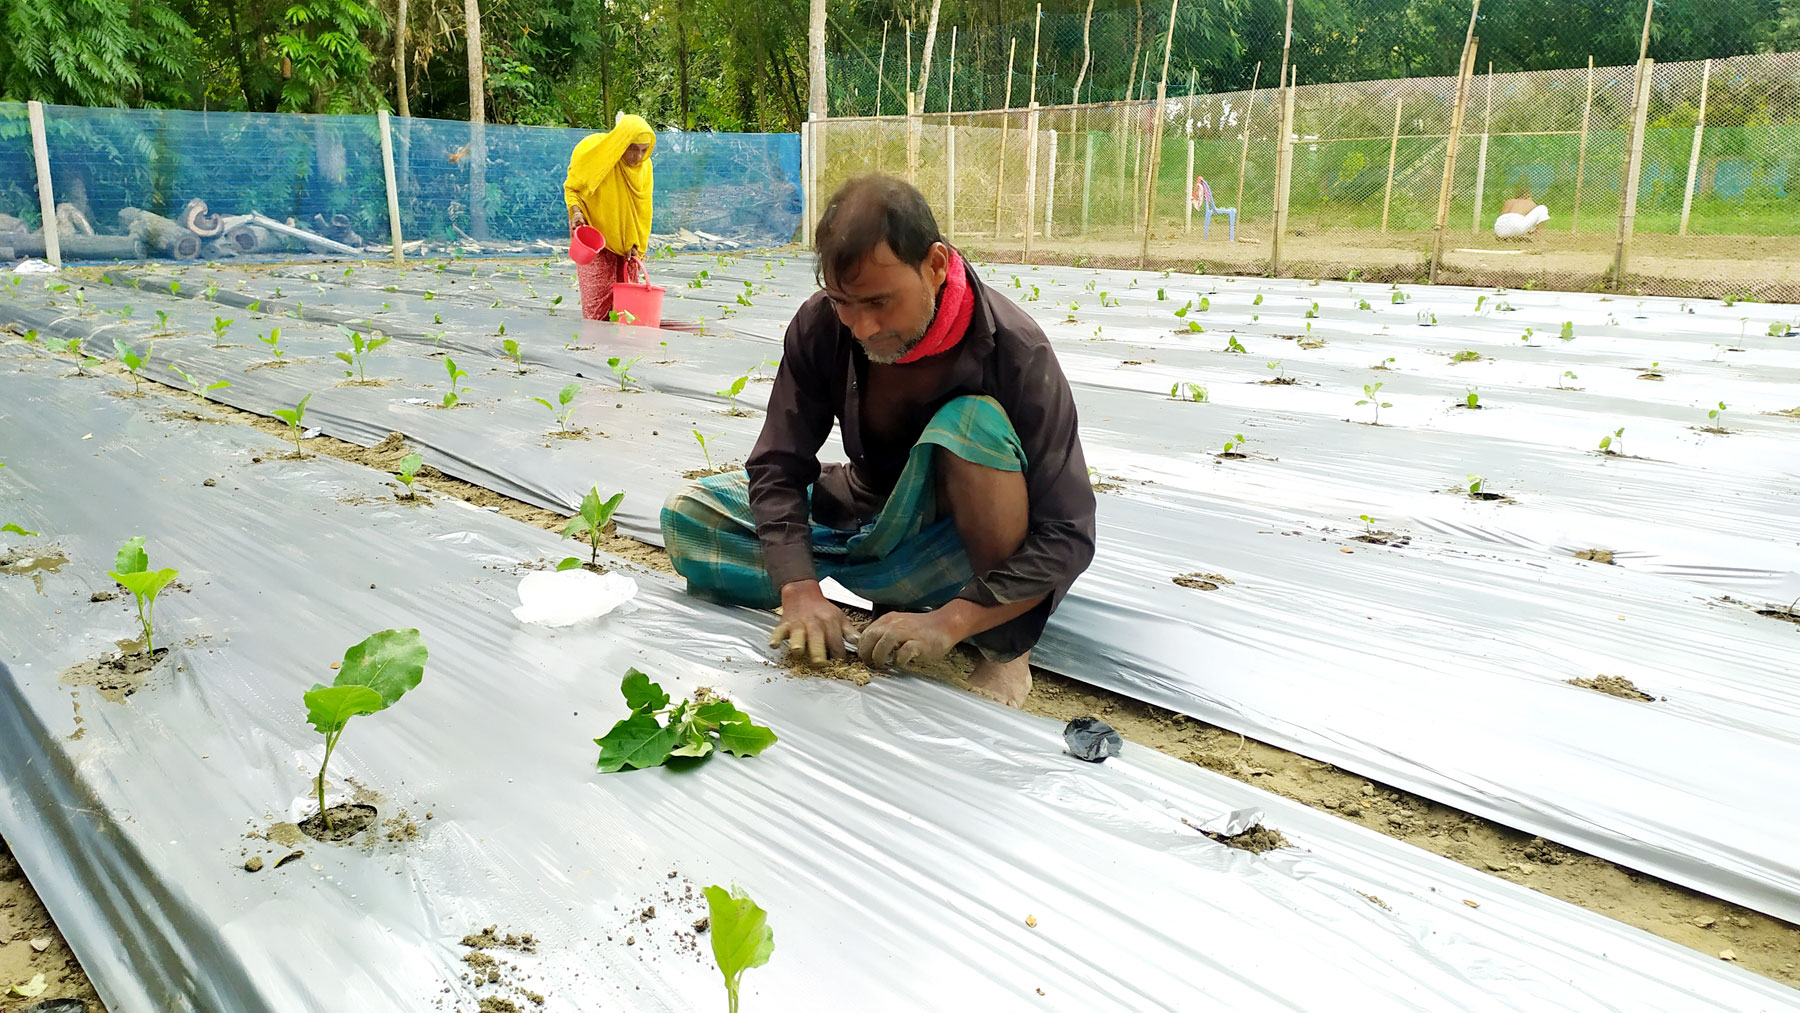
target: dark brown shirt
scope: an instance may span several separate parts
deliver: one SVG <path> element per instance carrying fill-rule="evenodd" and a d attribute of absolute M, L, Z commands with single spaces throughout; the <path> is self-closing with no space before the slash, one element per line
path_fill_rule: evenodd
<path fill-rule="evenodd" d="M 864 432 L 862 398 L 867 392 L 869 361 L 822 291 L 803 304 L 790 323 L 763 430 L 747 462 L 751 503 L 769 574 L 777 587 L 816 576 L 811 549 L 811 521 L 846 529 L 871 521 L 897 482 L 915 440 L 936 410 L 954 397 L 972 394 L 992 396 L 1005 409 L 1024 446 L 1030 516 L 1023 546 L 995 570 L 975 575 L 957 596 L 988 607 L 1048 595 L 1047 601 L 1011 624 L 1018 651 L 1032 646 L 1051 612 L 1094 556 L 1095 502 L 1079 438 L 1076 407 L 1069 386 L 1046 337 L 1026 312 L 979 281 L 973 268 L 966 268 L 975 302 L 969 327 L 935 393 L 907 420 L 904 438 L 877 442 Z M 850 465 L 823 473 L 816 455 L 836 421 Z M 809 509 L 807 488 L 817 486 Z"/>

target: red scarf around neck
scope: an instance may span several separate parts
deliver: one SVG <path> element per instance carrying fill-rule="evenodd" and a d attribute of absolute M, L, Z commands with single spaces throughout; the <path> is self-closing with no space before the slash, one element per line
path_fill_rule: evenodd
<path fill-rule="evenodd" d="M 963 260 L 957 250 L 951 249 L 947 272 L 947 276 L 935 316 L 923 339 L 908 353 L 897 360 L 897 364 L 906 364 L 950 351 L 958 345 L 964 336 L 971 320 L 974 298 L 968 282 Z"/>

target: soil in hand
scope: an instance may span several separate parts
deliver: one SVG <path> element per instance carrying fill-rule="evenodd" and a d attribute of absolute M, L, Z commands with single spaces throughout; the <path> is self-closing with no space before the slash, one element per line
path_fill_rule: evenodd
<path fill-rule="evenodd" d="M 1238 834 L 1229 836 L 1212 832 L 1203 832 L 1208 838 L 1233 848 L 1259 854 L 1289 846 L 1290 842 L 1277 830 L 1263 826 L 1259 823 Z"/>
<path fill-rule="evenodd" d="M 349 840 L 373 825 L 377 818 L 377 810 L 374 806 L 357 803 L 345 803 L 330 807 L 325 814 L 315 814 L 301 821 L 298 826 L 302 833 L 318 841 L 330 843 L 339 843 Z M 330 820 L 328 824 L 325 818 L 328 814 Z"/>
<path fill-rule="evenodd" d="M 1219 574 L 1194 572 L 1176 576 L 1172 578 L 1173 583 L 1187 588 L 1205 591 L 1217 591 L 1221 585 L 1229 585 L 1235 582 Z"/>
<path fill-rule="evenodd" d="M 126 650 L 116 654 L 81 662 L 66 669 L 59 676 L 59 683 L 69 686 L 85 686 L 93 688 L 105 699 L 114 703 L 122 703 L 145 684 L 149 674 L 168 653 L 168 648 L 157 648 L 152 656 L 138 650 Z"/>
<path fill-rule="evenodd" d="M 1628 679 L 1621 676 L 1602 675 L 1591 678 L 1582 678 L 1567 680 L 1568 684 L 1622 698 L 1648 702 L 1654 701 L 1654 697 L 1638 688 Z"/>

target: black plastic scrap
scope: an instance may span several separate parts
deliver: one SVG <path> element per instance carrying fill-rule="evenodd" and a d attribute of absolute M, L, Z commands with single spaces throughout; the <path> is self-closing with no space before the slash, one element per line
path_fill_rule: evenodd
<path fill-rule="evenodd" d="M 1119 754 L 1122 748 L 1122 737 L 1109 725 L 1095 717 L 1079 717 L 1070 721 L 1065 728 L 1063 735 L 1069 754 L 1081 760 L 1097 763 Z"/>

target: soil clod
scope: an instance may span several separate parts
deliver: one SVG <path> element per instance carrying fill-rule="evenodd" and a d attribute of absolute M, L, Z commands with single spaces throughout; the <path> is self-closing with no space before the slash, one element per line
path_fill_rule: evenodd
<path fill-rule="evenodd" d="M 1259 823 L 1236 835 L 1228 835 L 1203 831 L 1204 835 L 1213 840 L 1233 848 L 1259 854 L 1289 846 L 1290 842 L 1277 830 L 1266 827 Z"/>
<path fill-rule="evenodd" d="M 1568 684 L 1621 698 L 1649 702 L 1655 701 L 1655 697 L 1641 690 L 1627 678 L 1620 676 L 1603 675 L 1592 678 L 1580 678 L 1567 680 Z"/>
<path fill-rule="evenodd" d="M 1173 583 L 1183 587 L 1204 591 L 1217 591 L 1221 585 L 1229 585 L 1235 583 L 1224 576 L 1214 573 L 1193 572 L 1179 575 L 1172 578 Z"/>
<path fill-rule="evenodd" d="M 325 814 L 315 814 L 298 823 L 299 829 L 309 837 L 322 842 L 335 843 L 342 842 L 354 837 L 375 823 L 378 811 L 374 806 L 357 803 L 345 803 L 330 807 Z M 324 817 L 327 813 L 330 817 L 329 826 Z"/>
<path fill-rule="evenodd" d="M 1614 554 L 1611 550 L 1597 549 L 1576 551 L 1573 558 L 1610 565 L 1614 565 Z"/>
<path fill-rule="evenodd" d="M 66 669 L 59 676 L 59 682 L 64 685 L 93 687 L 104 699 L 114 703 L 125 703 L 126 698 L 143 687 L 148 675 L 168 653 L 168 648 L 157 648 L 152 656 L 139 651 L 127 651 L 81 662 Z"/>

